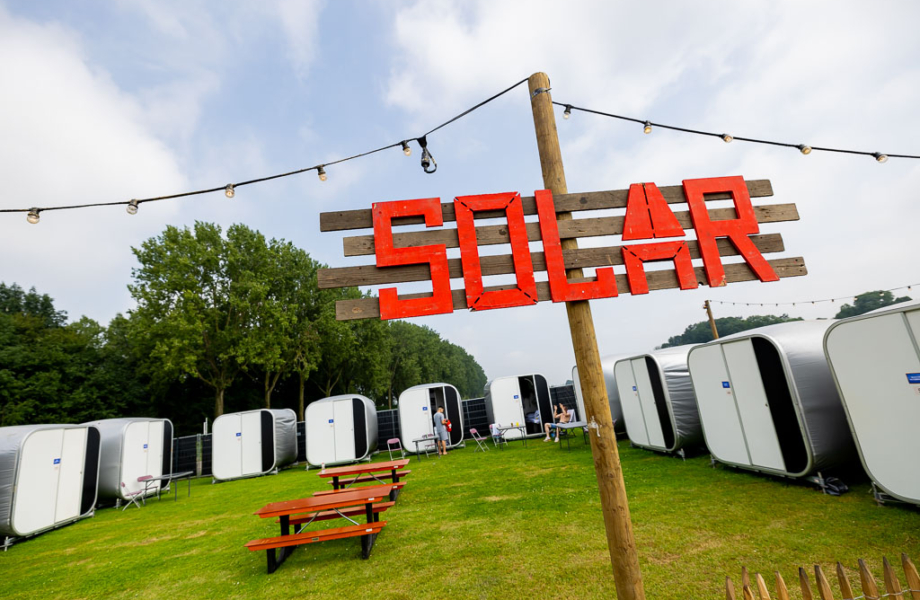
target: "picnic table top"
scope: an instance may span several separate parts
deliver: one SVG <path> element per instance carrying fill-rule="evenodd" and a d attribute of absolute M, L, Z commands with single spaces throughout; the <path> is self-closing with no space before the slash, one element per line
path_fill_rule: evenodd
<path fill-rule="evenodd" d="M 319 511 L 366 504 L 381 500 L 388 499 L 388 495 L 394 486 L 389 484 L 358 488 L 327 495 L 270 503 L 264 506 L 254 513 L 261 518 L 268 518 L 307 512 Z"/>
<path fill-rule="evenodd" d="M 565 429 L 569 429 L 587 426 L 587 422 L 583 421 L 574 421 L 566 423 L 557 423 L 557 427 Z"/>
<path fill-rule="evenodd" d="M 320 477 L 335 477 L 361 474 L 382 471 L 387 471 L 401 469 L 409 464 L 409 459 L 396 460 L 374 463 L 368 463 L 321 470 L 319 474 Z"/>

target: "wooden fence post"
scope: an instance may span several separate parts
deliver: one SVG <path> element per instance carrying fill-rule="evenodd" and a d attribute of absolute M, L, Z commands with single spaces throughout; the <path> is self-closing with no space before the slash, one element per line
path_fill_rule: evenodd
<path fill-rule="evenodd" d="M 586 412 L 586 419 L 597 423 L 597 429 L 590 434 L 592 450 L 618 600 L 644 600 L 645 596 L 636 547 L 633 535 L 624 480 L 620 464 L 589 301 L 566 302 L 569 323 Z M 528 80 L 529 89 L 544 186 L 555 195 L 567 194 L 567 188 L 556 128 L 548 76 L 544 73 L 535 73 Z M 576 239 L 565 239 L 561 242 L 563 250 L 578 248 Z M 557 221 L 572 220 L 571 213 L 557 213 Z M 568 272 L 568 275 L 581 276 L 581 269 Z"/>

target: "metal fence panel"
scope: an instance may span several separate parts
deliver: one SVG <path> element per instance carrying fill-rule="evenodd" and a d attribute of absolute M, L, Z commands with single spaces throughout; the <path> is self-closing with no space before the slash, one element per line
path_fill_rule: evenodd
<path fill-rule="evenodd" d="M 381 449 L 386 447 L 386 441 L 393 438 L 401 438 L 401 433 L 398 415 L 398 410 L 382 410 L 377 412 L 378 424 L 378 445 Z"/>
<path fill-rule="evenodd" d="M 466 433 L 472 428 L 476 428 L 480 435 L 489 435 L 489 426 L 484 398 L 473 399 L 465 400 L 461 402 Z"/>
<path fill-rule="evenodd" d="M 297 461 L 301 463 L 306 462 L 306 436 L 305 421 L 297 422 Z"/>
<path fill-rule="evenodd" d="M 576 420 L 582 419 L 583 415 L 578 414 L 578 408 L 573 384 L 568 385 L 556 386 L 550 387 L 550 392 L 553 404 L 554 405 L 560 402 L 568 409 L 574 409 L 576 413 Z"/>

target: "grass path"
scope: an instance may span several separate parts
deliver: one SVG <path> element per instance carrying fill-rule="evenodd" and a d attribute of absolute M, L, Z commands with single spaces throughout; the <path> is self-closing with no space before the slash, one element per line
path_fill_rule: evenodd
<path fill-rule="evenodd" d="M 184 497 L 186 482 L 181 482 L 179 502 L 150 500 L 143 510 L 99 510 L 95 517 L 22 543 L 0 554 L 0 598 L 82 599 L 319 598 L 613 598 L 615 594 L 590 451 L 577 439 L 570 452 L 536 440 L 524 448 L 515 441 L 508 450 L 474 454 L 472 448 L 459 450 L 442 459 L 413 460 L 407 485 L 398 502 L 384 517 L 389 523 L 379 537 L 370 560 L 362 561 L 357 538 L 301 547 L 271 576 L 265 575 L 265 553 L 249 553 L 242 545 L 252 539 L 277 535 L 276 525 L 251 514 L 267 502 L 303 497 L 329 486 L 315 474 L 295 467 L 275 476 L 210 485 L 210 478 L 193 482 L 191 499 Z M 654 600 L 720 598 L 726 574 L 737 580 L 741 565 L 768 574 L 779 568 L 789 584 L 795 581 L 796 567 L 818 563 L 830 568 L 839 560 L 851 568 L 862 556 L 880 576 L 881 557 L 897 558 L 902 551 L 920 560 L 920 509 L 875 506 L 866 483 L 855 485 L 845 497 L 827 497 L 810 488 L 722 468 L 710 469 L 708 455 L 681 462 L 619 443 L 647 596 Z"/>

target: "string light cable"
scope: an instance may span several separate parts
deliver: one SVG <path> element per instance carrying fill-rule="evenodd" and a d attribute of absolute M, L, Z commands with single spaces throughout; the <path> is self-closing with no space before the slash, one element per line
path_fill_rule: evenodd
<path fill-rule="evenodd" d="M 777 307 L 782 306 L 813 305 L 826 302 L 833 303 L 853 299 L 854 303 L 859 295 L 850 295 L 840 297 L 790 302 L 739 302 L 715 300 L 709 300 L 710 303 L 724 305 L 754 306 L 767 307 L 772 306 Z M 912 290 L 912 286 L 920 286 L 920 282 L 911 284 L 904 285 L 886 290 L 882 290 L 877 293 L 881 296 L 888 292 L 893 292 L 899 290 Z"/>
<path fill-rule="evenodd" d="M 739 141 L 797 149 L 804 155 L 810 154 L 814 151 L 870 156 L 880 163 L 885 163 L 891 158 L 920 159 L 920 155 L 898 154 L 853 150 L 783 142 L 747 137 L 737 136 L 727 133 L 718 133 L 665 124 L 648 120 L 614 114 L 561 102 L 553 101 L 555 105 L 564 107 L 563 115 L 564 119 L 570 119 L 573 110 L 635 123 L 643 126 L 644 134 L 650 134 L 654 128 L 658 128 L 711 137 L 718 138 L 727 143 L 734 141 Z"/>
<path fill-rule="evenodd" d="M 428 147 L 428 136 L 479 109 L 527 82 L 526 77 L 496 94 L 469 108 L 418 137 L 406 138 L 400 141 L 336 160 L 286 172 L 228 184 L 180 193 L 130 200 L 59 206 L 36 206 L 29 208 L 18 208 L 0 209 L 0 213 L 27 213 L 27 221 L 32 224 L 37 224 L 40 219 L 40 213 L 47 211 L 81 209 L 86 208 L 125 205 L 128 213 L 132 215 L 136 214 L 140 204 L 165 200 L 170 200 L 219 192 L 223 191 L 227 198 L 235 197 L 237 188 L 296 175 L 315 170 L 321 182 L 328 179 L 326 168 L 395 148 L 400 148 L 406 156 L 411 156 L 410 142 L 417 142 L 422 149 L 421 166 L 426 173 L 434 173 L 437 169 L 437 165 Z"/>

